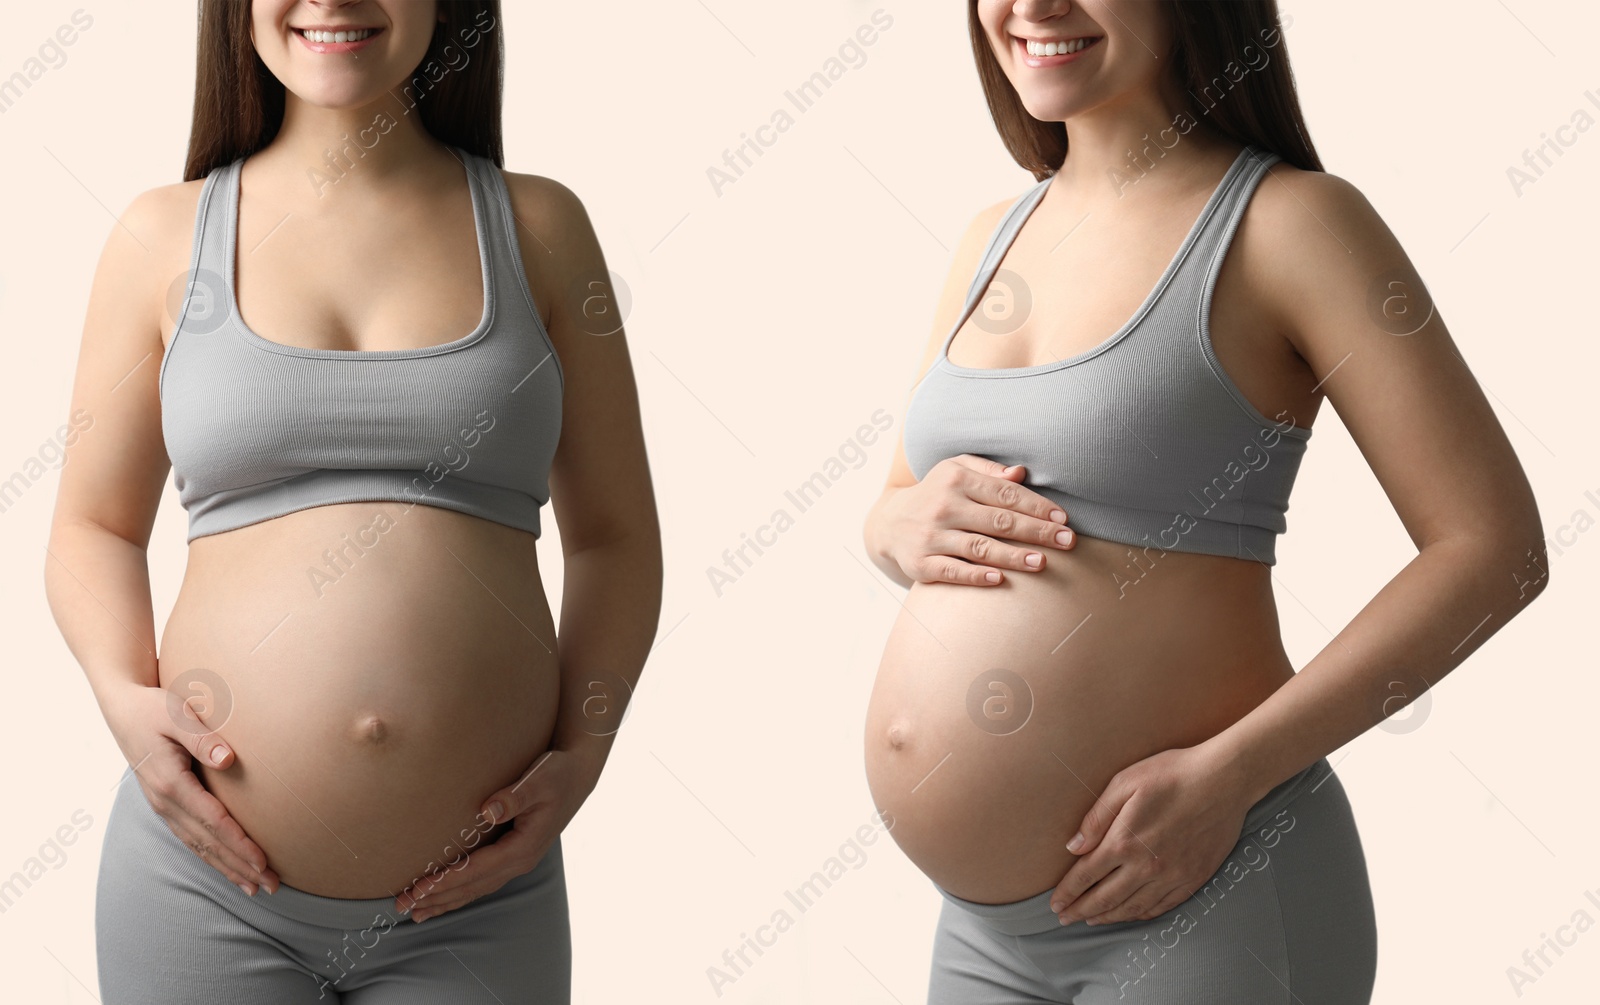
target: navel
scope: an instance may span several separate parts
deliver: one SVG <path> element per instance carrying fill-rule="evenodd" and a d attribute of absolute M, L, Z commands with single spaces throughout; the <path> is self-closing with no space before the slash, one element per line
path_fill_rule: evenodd
<path fill-rule="evenodd" d="M 390 731 L 386 722 L 376 714 L 370 714 L 361 717 L 357 720 L 353 731 L 358 739 L 371 743 L 380 743 L 386 740 Z"/>
<path fill-rule="evenodd" d="M 897 719 L 888 726 L 886 734 L 887 743 L 890 749 L 898 751 L 906 749 L 911 744 L 912 734 L 912 725 L 910 721 L 905 719 Z"/>

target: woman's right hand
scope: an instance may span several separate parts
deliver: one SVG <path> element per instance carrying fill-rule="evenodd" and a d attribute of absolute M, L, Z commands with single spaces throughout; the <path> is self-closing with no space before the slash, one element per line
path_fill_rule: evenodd
<path fill-rule="evenodd" d="M 249 838 L 219 800 L 205 788 L 191 766 L 191 756 L 217 769 L 227 769 L 235 760 L 230 746 L 198 719 L 192 707 L 164 688 L 132 684 L 121 687 L 104 706 L 108 726 L 134 771 L 146 800 L 184 845 L 252 896 L 261 887 L 271 893 L 281 884 L 276 874 L 267 865 L 265 853 Z"/>
<path fill-rule="evenodd" d="M 1034 572 L 1044 568 L 1045 558 L 1040 548 L 1071 550 L 1077 535 L 1066 525 L 1067 515 L 1058 504 L 1019 484 L 1026 472 L 1020 464 L 1009 467 L 976 455 L 962 454 L 936 463 L 920 481 L 900 489 L 884 502 L 882 532 L 885 552 L 912 582 L 988 586 L 1004 581 L 1002 570 Z"/>

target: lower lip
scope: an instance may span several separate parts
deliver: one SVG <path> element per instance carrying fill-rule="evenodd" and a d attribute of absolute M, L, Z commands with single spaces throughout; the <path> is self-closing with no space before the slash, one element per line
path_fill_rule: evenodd
<path fill-rule="evenodd" d="M 337 42 L 315 42 L 308 39 L 299 31 L 293 32 L 308 49 L 314 52 L 326 54 L 341 54 L 355 52 L 362 49 L 381 35 L 381 30 L 374 31 L 365 38 L 357 41 Z"/>
<path fill-rule="evenodd" d="M 1061 54 L 1050 56 L 1038 56 L 1027 53 L 1027 42 L 1021 39 L 1016 39 L 1015 43 L 1021 54 L 1021 59 L 1024 65 L 1037 68 L 1047 68 L 1066 64 L 1076 61 L 1097 49 L 1099 44 L 1104 39 L 1097 39 L 1083 48 L 1071 53 Z"/>

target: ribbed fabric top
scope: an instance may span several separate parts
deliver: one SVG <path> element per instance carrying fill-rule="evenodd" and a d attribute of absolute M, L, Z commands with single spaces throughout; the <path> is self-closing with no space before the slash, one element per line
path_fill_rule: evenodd
<path fill-rule="evenodd" d="M 541 506 L 549 499 L 548 474 L 560 432 L 564 373 L 530 295 L 503 176 L 493 161 L 452 146 L 467 170 L 485 301 L 477 328 L 453 341 L 422 348 L 372 351 L 301 348 L 266 340 L 245 326 L 235 292 L 241 159 L 209 173 L 199 198 L 185 301 L 177 328 L 163 356 L 159 380 L 163 432 L 181 503 L 189 514 L 189 541 L 319 505 L 363 501 L 402 501 L 456 510 L 539 535 Z"/>
<path fill-rule="evenodd" d="M 1056 176 L 1045 178 L 1015 201 L 989 240 L 960 316 L 912 397 L 903 432 L 907 462 L 919 481 L 938 461 L 966 452 L 1027 469 L 1025 485 L 1063 506 L 1071 528 L 1089 537 L 1164 550 L 1218 555 L 1275 564 L 1275 538 L 1285 530 L 1289 495 L 1311 432 L 1285 414 L 1270 419 L 1251 405 L 1219 364 L 1207 330 L 1210 304 L 1220 266 L 1246 204 L 1276 155 L 1247 145 L 1225 174 L 1161 278 L 1130 320 L 1098 346 L 1065 360 L 1019 368 L 968 368 L 950 362 L 947 348 L 988 289 L 1004 255 Z M 1092 282 L 1093 277 L 1062 276 L 1061 282 Z"/>

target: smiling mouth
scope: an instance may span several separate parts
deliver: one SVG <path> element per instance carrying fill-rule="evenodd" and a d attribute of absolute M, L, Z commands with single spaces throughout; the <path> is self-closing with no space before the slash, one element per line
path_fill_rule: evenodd
<path fill-rule="evenodd" d="M 294 28 L 293 30 L 307 41 L 322 44 L 329 44 L 359 42 L 368 39 L 382 30 L 377 28 L 344 29 L 335 31 L 329 31 L 312 29 Z"/>
<path fill-rule="evenodd" d="M 1079 37 L 1079 38 L 1045 41 L 1030 39 L 1021 39 L 1029 56 L 1040 57 L 1075 54 L 1093 46 L 1100 41 L 1101 37 Z"/>

